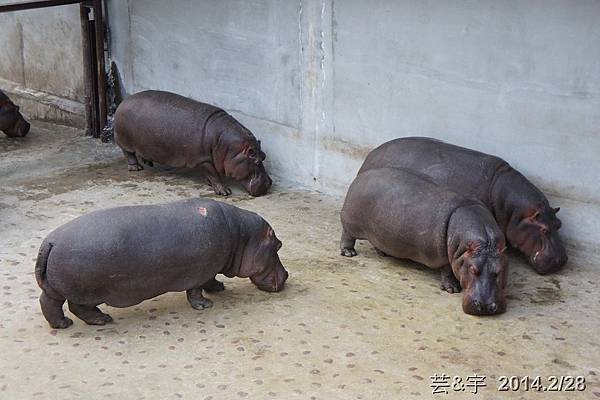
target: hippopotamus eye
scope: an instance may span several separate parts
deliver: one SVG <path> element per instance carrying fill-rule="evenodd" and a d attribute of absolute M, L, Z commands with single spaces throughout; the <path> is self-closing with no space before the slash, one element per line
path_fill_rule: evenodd
<path fill-rule="evenodd" d="M 254 157 L 256 153 L 254 149 L 253 148 L 249 148 L 248 150 L 248 154 L 250 157 Z"/>
<path fill-rule="evenodd" d="M 549 228 L 543 227 L 540 228 L 541 233 L 545 235 L 546 234 L 548 234 L 549 230 L 547 229 Z"/>
<path fill-rule="evenodd" d="M 479 275 L 480 271 L 479 270 L 476 266 L 472 265 L 470 266 L 469 267 L 469 272 L 474 275 L 476 276 Z"/>

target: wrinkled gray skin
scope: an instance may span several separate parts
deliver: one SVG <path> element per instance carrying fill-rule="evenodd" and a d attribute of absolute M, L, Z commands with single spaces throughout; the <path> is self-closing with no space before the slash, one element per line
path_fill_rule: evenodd
<path fill-rule="evenodd" d="M 101 312 L 96 306 L 103 303 L 116 307 L 128 307 L 167 292 L 185 291 L 192 307 L 198 309 L 208 308 L 213 304 L 202 295 L 202 290 L 210 292 L 224 289 L 223 284 L 214 278 L 219 273 L 229 277 L 248 277 L 261 290 L 276 292 L 282 290 L 288 275 L 276 253 L 282 245 L 267 222 L 257 214 L 213 200 L 198 198 L 164 204 L 120 207 L 93 212 L 75 219 L 51 232 L 42 243 L 35 268 L 36 279 L 42 290 L 40 301 L 43 314 L 52 328 L 66 328 L 73 322 L 64 316 L 62 305 L 67 299 L 70 311 L 85 322 L 92 325 L 102 325 L 113 320 L 110 316 Z"/>
<path fill-rule="evenodd" d="M 437 183 L 442 184 L 466 196 L 472 196 L 482 201 L 492 213 L 505 235 L 509 244 L 525 254 L 533 268 L 540 274 L 546 274 L 559 270 L 568 260 L 565 248 L 558 232 L 562 224 L 556 215 L 560 208 L 552 208 L 543 193 L 521 174 L 500 158 L 433 139 L 429 138 L 407 137 L 390 141 L 373 150 L 367 157 L 359 172 L 386 167 L 401 167 L 425 174 Z"/>
<path fill-rule="evenodd" d="M 342 255 L 351 257 L 356 255 L 355 246 L 356 239 L 367 239 L 376 249 L 379 254 L 414 260 L 431 268 L 441 269 L 441 288 L 451 293 L 463 291 L 462 307 L 465 313 L 476 315 L 503 313 L 506 308 L 505 290 L 508 268 L 507 259 L 504 253 L 505 245 L 504 236 L 491 214 L 479 201 L 467 198 L 434 182 L 424 175 L 400 168 L 383 168 L 365 171 L 359 174 L 349 188 L 341 214 L 343 231 L 340 246 Z"/>
<path fill-rule="evenodd" d="M 138 171 L 144 168 L 138 163 L 138 157 L 151 167 L 154 162 L 173 167 L 197 168 L 205 175 L 216 194 L 229 195 L 232 191 L 224 183 L 224 178 L 231 178 L 239 181 L 252 196 L 259 196 L 267 192 L 273 182 L 262 165 L 266 155 L 261 149 L 260 143 L 249 130 L 222 109 L 172 93 L 160 91 L 145 91 L 129 96 L 119 106 L 115 115 L 115 140 L 126 156 L 129 171 Z"/>
<path fill-rule="evenodd" d="M 8 137 L 22 137 L 26 136 L 30 129 L 30 124 L 27 122 L 19 111 L 19 107 L 13 103 L 5 93 L 0 90 L 0 131 L 3 131 Z"/>

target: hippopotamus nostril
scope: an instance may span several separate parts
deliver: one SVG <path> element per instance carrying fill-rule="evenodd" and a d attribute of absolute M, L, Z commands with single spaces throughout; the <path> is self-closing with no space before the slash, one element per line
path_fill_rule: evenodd
<path fill-rule="evenodd" d="M 498 307 L 496 303 L 494 302 L 493 302 L 487 306 L 487 311 L 490 313 L 496 313 L 498 311 Z"/>
<path fill-rule="evenodd" d="M 483 311 L 483 308 L 481 302 L 474 300 L 472 304 L 475 311 L 479 313 Z"/>

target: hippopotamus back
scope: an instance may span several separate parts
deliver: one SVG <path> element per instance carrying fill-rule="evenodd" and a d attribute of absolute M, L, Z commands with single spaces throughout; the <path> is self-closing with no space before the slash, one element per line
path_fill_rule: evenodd
<path fill-rule="evenodd" d="M 448 264 L 447 229 L 450 216 L 459 207 L 478 203 L 436 183 L 424 175 L 400 168 L 381 168 L 366 171 L 358 174 L 348 191 L 341 215 L 343 225 L 355 238 L 367 240 L 384 253 L 400 258 L 407 258 L 435 268 Z"/>
<path fill-rule="evenodd" d="M 134 152 L 143 158 L 169 166 L 194 168 L 204 162 L 211 161 L 210 150 L 213 145 L 211 135 L 206 135 L 206 125 L 214 118 L 227 115 L 222 109 L 181 96 L 161 91 L 145 91 L 130 96 L 122 102 L 117 111 L 115 118 L 115 140 L 120 147 Z M 139 140 L 138 135 L 142 135 L 144 140 Z"/>
<path fill-rule="evenodd" d="M 536 271 L 543 274 L 557 270 L 565 264 L 568 258 L 558 231 L 563 223 L 555 216 L 560 208 L 552 208 L 544 194 L 522 174 L 513 168 L 505 161 L 498 157 L 429 138 L 409 137 L 392 140 L 383 144 L 369 153 L 358 174 L 373 169 L 388 167 L 409 169 L 426 175 L 434 181 L 466 196 L 471 196 L 481 201 L 491 212 L 511 245 L 525 254 Z"/>
<path fill-rule="evenodd" d="M 96 304 L 101 302 L 118 307 L 127 307 L 166 292 L 184 290 L 204 283 L 226 267 L 238 238 L 229 233 L 223 207 L 231 208 L 227 212 L 237 212 L 233 207 L 213 200 L 197 198 L 166 204 L 119 207 L 96 211 L 82 216 L 58 228 L 47 236 L 46 242 L 55 244 L 49 256 L 46 276 L 49 284 L 59 293 L 69 293 L 69 300 L 79 304 Z M 82 291 L 73 290 L 71 282 L 78 276 L 85 276 L 88 283 Z M 197 260 L 194 276 L 189 273 L 191 260 Z M 201 266 L 201 260 L 210 260 L 210 266 Z M 141 274 L 145 276 L 143 280 L 135 279 Z M 88 263 L 81 263 L 81 260 L 94 260 Z M 94 245 L 81 245 L 87 242 Z"/>
<path fill-rule="evenodd" d="M 117 307 L 126 307 L 167 292 L 185 291 L 192 307 L 200 310 L 213 304 L 202 296 L 202 291 L 219 291 L 224 286 L 213 278 L 218 274 L 248 278 L 262 291 L 280 291 L 288 275 L 276 253 L 282 245 L 267 222 L 255 213 L 209 199 L 195 198 L 165 204 L 117 207 L 98 211 L 79 217 L 51 232 L 42 243 L 35 268 L 36 279 L 42 290 L 40 301 L 43 314 L 53 328 L 67 328 L 72 322 L 63 314 L 62 305 L 67 299 L 71 311 L 88 324 L 101 325 L 111 321 L 110 317 L 95 306 L 104 303 Z"/>
<path fill-rule="evenodd" d="M 341 255 L 348 257 L 356 256 L 355 239 L 367 239 L 380 254 L 410 259 L 440 270 L 442 289 L 452 293 L 464 290 L 463 301 L 463 311 L 474 315 L 502 313 L 506 307 L 504 288 L 506 284 L 507 262 L 504 252 L 505 246 L 504 236 L 491 214 L 480 201 L 467 197 L 435 182 L 423 174 L 403 168 L 382 168 L 367 170 L 359 173 L 349 188 L 341 214 L 342 232 L 340 243 Z"/>
<path fill-rule="evenodd" d="M 148 90 L 131 95 L 120 104 L 115 115 L 115 140 L 127 158 L 129 171 L 138 171 L 144 168 L 138 163 L 138 157 L 148 165 L 152 166 L 154 162 L 173 167 L 199 168 L 204 174 L 216 193 L 222 195 L 228 195 L 232 192 L 224 183 L 225 178 L 232 178 L 240 182 L 252 196 L 264 195 L 272 183 L 263 165 L 266 155 L 261 149 L 261 144 L 251 132 L 234 118 L 220 108 L 169 92 Z"/>
<path fill-rule="evenodd" d="M 370 152 L 359 170 L 359 174 L 368 170 L 388 167 L 405 168 L 425 174 L 438 184 L 442 184 L 464 195 L 476 197 L 491 209 L 490 189 L 495 173 L 503 166 L 509 166 L 504 160 L 494 156 L 446 143 L 432 138 L 410 137 L 395 139 L 387 142 Z"/>

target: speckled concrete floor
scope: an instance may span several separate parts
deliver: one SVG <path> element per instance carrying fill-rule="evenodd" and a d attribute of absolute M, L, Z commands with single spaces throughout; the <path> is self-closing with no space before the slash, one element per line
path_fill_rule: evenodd
<path fill-rule="evenodd" d="M 270 222 L 285 245 L 279 253 L 291 276 L 284 291 L 275 295 L 258 291 L 248 280 L 224 278 L 227 290 L 211 296 L 216 306 L 200 312 L 189 307 L 183 293 L 171 293 L 124 310 L 104 307 L 117 321 L 104 327 L 92 327 L 75 318 L 75 325 L 64 331 L 51 330 L 40 313 L 33 267 L 41 239 L 56 227 L 83 213 L 110 206 L 155 203 L 202 195 L 213 197 L 208 187 L 194 173 L 151 168 L 139 173 L 128 173 L 120 153 L 113 145 L 102 144 L 68 129 L 37 124 L 25 140 L 0 139 L 0 399 L 180 399 L 381 399 L 478 398 L 587 399 L 600 398 L 599 279 L 598 265 L 570 264 L 562 273 L 545 277 L 536 276 L 516 255 L 511 258 L 508 312 L 502 316 L 481 318 L 462 314 L 459 296 L 440 292 L 437 274 L 408 262 L 379 257 L 367 243 L 358 243 L 359 256 L 349 260 L 338 255 L 340 199 L 277 184 L 268 196 L 253 199 L 239 190 L 226 201 L 262 214 Z M 501 375 L 540 376 L 546 387 L 550 375 L 586 376 L 586 389 L 582 392 L 541 393 L 527 391 L 497 392 Z M 433 396 L 431 375 L 438 373 L 466 380 L 476 374 L 486 376 L 485 385 L 474 396 L 469 388 Z"/>

